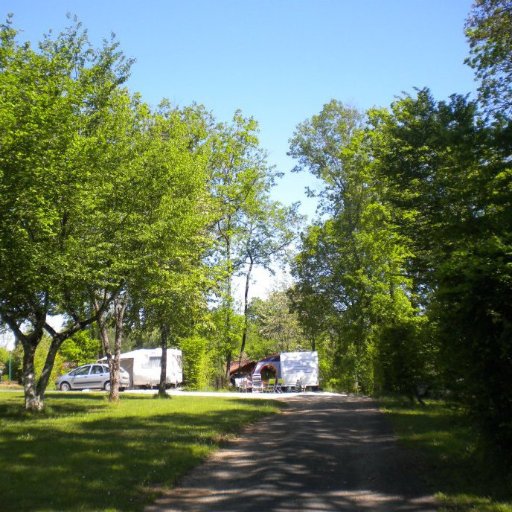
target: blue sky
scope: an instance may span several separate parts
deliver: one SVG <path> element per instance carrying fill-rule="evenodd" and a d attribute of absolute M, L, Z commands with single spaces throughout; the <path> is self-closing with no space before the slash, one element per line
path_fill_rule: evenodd
<path fill-rule="evenodd" d="M 21 38 L 36 42 L 50 29 L 57 31 L 67 25 L 66 13 L 76 14 L 88 29 L 92 40 L 97 44 L 112 32 L 116 34 L 126 55 L 136 59 L 129 85 L 133 91 L 139 91 L 147 103 L 156 104 L 164 97 L 179 105 L 202 103 L 220 120 L 229 120 L 237 108 L 259 121 L 261 145 L 269 152 L 269 162 L 287 174 L 275 192 L 276 198 L 288 203 L 299 200 L 304 204 L 303 211 L 312 217 L 315 204 L 305 198 L 304 187 L 312 181 L 308 175 L 289 175 L 294 162 L 286 156 L 288 141 L 298 123 L 319 112 L 323 104 L 334 98 L 362 109 L 374 106 L 386 106 L 403 92 L 412 92 L 414 87 L 430 86 L 436 98 L 443 99 L 454 92 L 469 93 L 475 89 L 472 72 L 463 62 L 468 50 L 463 31 L 464 21 L 471 7 L 471 0 L 107 0 L 0 0 L 0 13 L 4 19 L 8 12 L 15 14 L 15 26 L 23 31 Z"/>

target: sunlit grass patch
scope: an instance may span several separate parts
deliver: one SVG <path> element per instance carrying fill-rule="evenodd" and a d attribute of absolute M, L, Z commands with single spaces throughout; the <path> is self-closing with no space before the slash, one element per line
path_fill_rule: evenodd
<path fill-rule="evenodd" d="M 411 405 L 395 398 L 382 398 L 380 402 L 381 410 L 389 416 L 402 443 L 414 454 L 419 468 L 431 490 L 435 493 L 441 505 L 440 512 L 512 512 L 512 485 L 511 476 L 499 468 L 501 463 L 492 460 L 479 449 L 478 434 L 460 407 L 440 401 L 429 401 L 425 407 Z"/>
<path fill-rule="evenodd" d="M 119 404 L 111 405 L 103 393 L 50 394 L 47 398 L 47 409 L 41 414 L 34 415 L 24 411 L 22 393 L 0 393 L 0 465 L 3 477 L 0 481 L 1 511 L 61 510 L 70 511 L 109 510 L 130 511 L 140 510 L 155 497 L 155 489 L 169 487 L 187 471 L 207 457 L 221 442 L 234 436 L 246 424 L 278 410 L 275 402 L 223 398 L 175 397 L 169 400 L 157 400 L 147 396 L 124 395 Z"/>
<path fill-rule="evenodd" d="M 512 505 L 509 503 L 499 503 L 494 500 L 487 498 L 477 497 L 473 495 L 467 495 L 463 494 L 455 495 L 447 495 L 443 493 L 440 493 L 436 496 L 442 505 L 439 512 L 512 512 Z"/>

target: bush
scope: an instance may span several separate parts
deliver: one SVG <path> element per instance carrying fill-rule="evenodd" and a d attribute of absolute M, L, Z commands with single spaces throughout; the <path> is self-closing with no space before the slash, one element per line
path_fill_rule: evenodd
<path fill-rule="evenodd" d="M 180 340 L 180 347 L 183 353 L 183 371 L 184 381 L 189 389 L 198 390 L 203 390 L 209 388 L 213 375 L 213 369 L 212 358 L 208 348 L 208 340 L 198 335 L 196 335 Z"/>

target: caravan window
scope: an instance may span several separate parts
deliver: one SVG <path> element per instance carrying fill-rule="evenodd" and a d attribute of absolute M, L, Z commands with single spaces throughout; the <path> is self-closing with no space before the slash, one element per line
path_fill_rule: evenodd
<path fill-rule="evenodd" d="M 142 368 L 147 369 L 156 368 L 160 368 L 160 364 L 161 358 L 160 356 L 150 356 L 141 366 Z"/>
<path fill-rule="evenodd" d="M 157 356 L 159 357 L 150 357 L 149 360 L 149 367 L 152 368 L 159 368 L 161 365 L 161 357 Z"/>

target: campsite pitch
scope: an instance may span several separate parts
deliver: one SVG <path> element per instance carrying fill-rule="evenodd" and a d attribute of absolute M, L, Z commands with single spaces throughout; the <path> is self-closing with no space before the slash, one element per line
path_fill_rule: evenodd
<path fill-rule="evenodd" d="M 268 418 L 246 429 L 243 435 L 225 449 L 218 451 L 204 464 L 191 471 L 176 489 L 168 491 L 151 506 L 146 507 L 145 512 L 262 512 L 323 511 L 428 512 L 436 510 L 435 500 L 427 494 L 407 454 L 398 446 L 387 421 L 370 399 L 346 396 L 307 394 L 288 398 L 289 406 L 282 414 Z"/>

